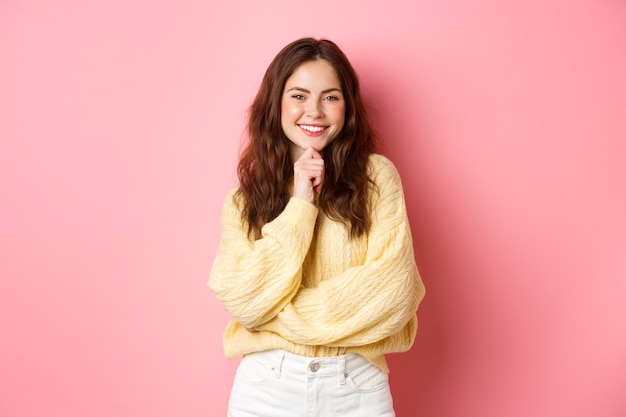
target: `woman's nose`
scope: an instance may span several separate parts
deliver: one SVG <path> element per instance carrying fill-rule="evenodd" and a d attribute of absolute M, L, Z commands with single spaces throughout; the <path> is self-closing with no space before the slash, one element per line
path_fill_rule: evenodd
<path fill-rule="evenodd" d="M 310 102 L 306 110 L 306 114 L 308 117 L 315 118 L 319 118 L 323 116 L 323 112 L 320 103 L 315 100 Z"/>

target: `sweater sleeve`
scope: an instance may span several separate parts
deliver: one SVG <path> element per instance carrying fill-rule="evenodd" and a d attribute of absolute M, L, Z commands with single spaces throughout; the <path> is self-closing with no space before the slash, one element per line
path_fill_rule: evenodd
<path fill-rule="evenodd" d="M 225 200 L 222 212 L 222 235 L 212 267 L 208 285 L 222 305 L 232 318 L 248 328 L 259 326 L 272 318 L 292 300 L 300 285 L 303 262 L 311 242 L 318 211 L 315 206 L 301 199 L 291 198 L 283 212 L 276 218 L 262 227 L 262 238 L 252 241 L 248 238 L 247 231 L 242 223 L 240 211 L 231 192 Z"/>
<path fill-rule="evenodd" d="M 414 259 L 412 241 L 400 178 L 392 163 L 385 159 L 374 179 L 378 190 L 373 192 L 372 225 L 368 239 L 368 247 L 364 262 L 360 265 L 349 268 L 339 275 L 327 278 L 314 288 L 301 288 L 294 298 L 288 302 L 276 317 L 256 329 L 274 332 L 295 343 L 310 345 L 323 345 L 333 347 L 361 346 L 376 342 L 401 332 L 415 315 L 418 305 L 425 293 Z"/>

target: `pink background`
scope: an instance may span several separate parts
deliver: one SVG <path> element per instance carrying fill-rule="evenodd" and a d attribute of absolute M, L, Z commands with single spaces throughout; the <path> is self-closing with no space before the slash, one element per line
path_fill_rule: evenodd
<path fill-rule="evenodd" d="M 0 415 L 10 417 L 223 416 L 236 363 L 222 358 L 221 335 L 227 317 L 205 286 L 219 234 L 219 212 L 224 194 L 236 183 L 235 168 L 247 108 L 272 57 L 288 42 L 305 35 L 334 39 L 346 52 L 361 76 L 366 98 L 378 111 L 386 151 L 403 176 L 417 259 L 428 291 L 420 310 L 421 327 L 413 350 L 390 358 L 392 385 L 399 417 L 625 416 L 626 372 L 626 2 L 617 0 L 270 1 L 115 0 L 102 2 L 73 0 L 37 1 L 3 0 L 0 4 L 0 310 Z"/>

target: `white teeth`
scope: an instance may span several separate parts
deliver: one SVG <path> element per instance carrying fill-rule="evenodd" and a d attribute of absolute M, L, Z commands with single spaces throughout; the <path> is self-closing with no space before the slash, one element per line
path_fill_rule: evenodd
<path fill-rule="evenodd" d="M 301 128 L 310 132 L 319 132 L 325 129 L 321 126 L 316 126 L 300 125 Z"/>

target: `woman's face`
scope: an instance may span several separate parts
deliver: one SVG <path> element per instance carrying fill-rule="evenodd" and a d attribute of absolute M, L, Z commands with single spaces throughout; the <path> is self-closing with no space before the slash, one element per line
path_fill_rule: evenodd
<path fill-rule="evenodd" d="M 319 152 L 335 139 L 344 126 L 345 110 L 345 103 L 340 81 L 333 67 L 326 61 L 322 59 L 302 63 L 287 80 L 284 86 L 281 105 L 281 123 L 283 131 L 291 142 L 290 150 L 293 161 L 297 160 L 305 149 L 311 147 Z"/>

